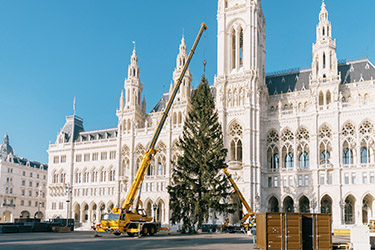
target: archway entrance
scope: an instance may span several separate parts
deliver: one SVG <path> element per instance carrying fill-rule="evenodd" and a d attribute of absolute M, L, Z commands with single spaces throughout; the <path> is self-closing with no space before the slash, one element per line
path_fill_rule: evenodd
<path fill-rule="evenodd" d="M 309 213 L 310 211 L 310 204 L 309 200 L 306 196 L 302 196 L 299 201 L 299 209 L 301 213 Z"/>
<path fill-rule="evenodd" d="M 332 211 L 332 199 L 327 195 L 326 195 L 322 198 L 321 203 L 321 213 L 331 213 Z"/>
<path fill-rule="evenodd" d="M 146 212 L 147 216 L 151 217 L 152 215 L 152 202 L 150 201 L 148 201 L 146 207 Z"/>
<path fill-rule="evenodd" d="M 80 222 L 80 213 L 81 215 L 80 210 L 80 205 L 78 204 L 76 204 L 74 210 L 74 219 L 76 222 Z"/>
<path fill-rule="evenodd" d="M 268 205 L 268 210 L 271 212 L 279 212 L 279 203 L 276 197 L 272 196 L 269 200 Z"/>
<path fill-rule="evenodd" d="M 367 194 L 364 198 L 362 202 L 362 223 L 366 225 L 367 225 L 369 221 L 369 217 L 373 216 L 372 215 L 372 207 L 374 198 L 369 194 Z"/>
<path fill-rule="evenodd" d="M 355 224 L 355 198 L 351 195 L 350 195 L 345 199 L 344 214 L 344 218 L 345 224 Z"/>
<path fill-rule="evenodd" d="M 13 218 L 12 213 L 9 211 L 5 211 L 4 213 L 3 211 L 3 216 L 4 222 L 12 222 Z"/>
<path fill-rule="evenodd" d="M 24 218 L 22 219 L 26 218 L 30 218 L 30 213 L 27 211 L 25 210 L 21 212 L 20 218 Z"/>
<path fill-rule="evenodd" d="M 37 218 L 43 220 L 44 218 L 44 217 L 43 213 L 39 211 L 39 213 L 37 212 L 34 214 L 34 218 Z"/>
<path fill-rule="evenodd" d="M 284 212 L 294 212 L 294 203 L 293 199 L 289 196 L 287 196 L 284 200 L 283 204 Z"/>

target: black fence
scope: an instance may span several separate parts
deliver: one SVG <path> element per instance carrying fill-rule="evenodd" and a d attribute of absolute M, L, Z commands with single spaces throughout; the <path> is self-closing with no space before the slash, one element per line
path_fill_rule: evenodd
<path fill-rule="evenodd" d="M 38 232 L 51 232 L 53 227 L 70 227 L 70 231 L 74 231 L 74 219 L 66 219 L 60 218 L 42 222 L 38 219 L 24 218 L 18 218 L 20 219 L 15 219 L 15 223 L 0 223 L 0 233 L 15 233 Z"/>

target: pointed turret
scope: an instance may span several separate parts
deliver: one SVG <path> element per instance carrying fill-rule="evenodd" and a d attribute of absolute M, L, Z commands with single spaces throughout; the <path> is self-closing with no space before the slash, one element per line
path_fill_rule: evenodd
<path fill-rule="evenodd" d="M 138 59 L 136 51 L 135 46 L 134 47 L 130 64 L 128 68 L 128 77 L 125 81 L 124 85 L 126 96 L 126 101 L 124 106 L 127 108 L 133 109 L 138 108 L 140 109 L 141 105 L 141 99 L 143 87 L 143 85 L 140 81 L 140 70 L 138 64 Z"/>
<path fill-rule="evenodd" d="M 133 52 L 131 58 L 131 63 L 128 68 L 128 79 L 133 79 L 131 78 L 139 79 L 139 73 L 138 58 L 137 56 L 135 47 L 134 46 Z"/>
<path fill-rule="evenodd" d="M 124 94 L 122 89 L 121 93 L 120 102 L 120 110 L 123 110 L 124 108 L 124 104 L 125 100 L 124 99 Z"/>
<path fill-rule="evenodd" d="M 181 43 L 179 47 L 179 53 L 177 57 L 176 66 L 176 68 L 181 69 L 182 69 L 185 64 L 187 57 L 187 50 L 185 41 L 184 36 L 183 36 L 181 40 Z"/>
<path fill-rule="evenodd" d="M 183 68 L 187 60 L 188 54 L 187 56 L 187 52 L 185 40 L 183 35 L 181 41 L 179 48 L 179 54 L 177 55 L 176 62 L 176 67 L 173 74 L 173 80 L 175 84 L 176 84 Z M 192 79 L 192 75 L 189 70 L 189 68 L 188 68 L 182 81 L 182 83 L 179 90 L 177 94 L 177 100 L 186 101 L 188 101 L 190 97 L 190 88 Z"/>
<path fill-rule="evenodd" d="M 171 95 L 172 94 L 174 86 L 173 88 L 173 81 L 171 81 L 169 91 L 169 95 Z"/>
<path fill-rule="evenodd" d="M 146 103 L 145 96 L 143 96 L 142 105 L 142 112 L 145 113 L 146 113 Z"/>
<path fill-rule="evenodd" d="M 312 74 L 312 81 L 316 81 L 335 78 L 338 76 L 337 60 L 336 51 L 336 41 L 332 39 L 332 33 L 331 24 L 328 19 L 328 12 L 325 4 L 323 0 L 321 7 L 319 15 L 319 22 L 316 28 L 316 42 L 313 46 L 313 51 Z"/>

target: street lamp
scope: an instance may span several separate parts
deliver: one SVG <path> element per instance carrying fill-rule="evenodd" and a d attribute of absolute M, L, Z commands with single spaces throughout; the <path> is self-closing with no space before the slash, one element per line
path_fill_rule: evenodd
<path fill-rule="evenodd" d="M 153 205 L 154 217 L 154 223 L 156 220 L 156 210 L 158 206 L 156 206 L 158 205 L 154 203 Z"/>
<path fill-rule="evenodd" d="M 70 182 L 66 183 L 65 187 L 65 191 L 67 196 L 66 204 L 67 202 L 67 212 L 66 227 L 68 227 L 69 213 L 69 204 L 71 197 L 72 190 L 71 189 L 70 183 L 68 183 Z"/>

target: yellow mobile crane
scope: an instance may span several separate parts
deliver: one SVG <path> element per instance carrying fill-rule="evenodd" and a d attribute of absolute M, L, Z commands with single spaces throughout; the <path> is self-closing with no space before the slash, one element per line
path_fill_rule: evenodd
<path fill-rule="evenodd" d="M 244 231 L 246 232 L 250 230 L 255 224 L 255 214 L 243 196 L 238 187 L 231 176 L 231 175 L 225 167 L 223 170 L 234 189 L 240 201 L 242 215 L 242 219 L 239 221 L 240 225 L 239 227 L 234 225 L 229 225 L 229 218 L 227 218 L 225 223 L 222 225 L 221 230 L 224 232 L 228 232 L 233 233 L 237 231 Z M 245 213 L 244 213 L 242 205 L 244 205 L 247 211 L 246 215 Z M 249 218 L 249 222 L 245 222 L 248 220 Z"/>
<path fill-rule="evenodd" d="M 153 235 L 159 230 L 161 230 L 160 223 L 155 222 L 152 217 L 147 216 L 143 209 L 138 209 L 143 181 L 152 158 L 156 153 L 155 146 L 159 136 L 167 117 L 174 100 L 190 62 L 196 48 L 203 32 L 207 28 L 203 22 L 190 52 L 186 62 L 175 87 L 170 97 L 164 112 L 159 122 L 147 151 L 143 155 L 141 163 L 125 200 L 121 208 L 113 208 L 111 213 L 107 213 L 102 215 L 100 224 L 95 225 L 96 232 L 107 232 L 119 235 L 126 232 L 130 237 L 140 233 L 143 235 Z M 139 191 L 138 197 L 135 208 L 131 209 L 134 202 L 137 191 Z"/>

